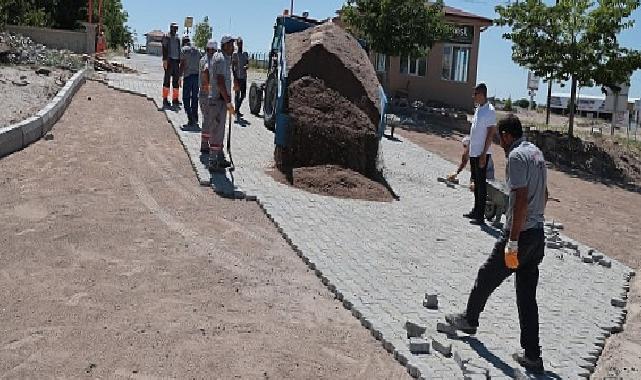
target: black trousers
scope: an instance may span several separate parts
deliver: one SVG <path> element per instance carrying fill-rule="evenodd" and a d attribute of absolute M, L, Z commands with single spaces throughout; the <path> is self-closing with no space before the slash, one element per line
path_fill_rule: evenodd
<path fill-rule="evenodd" d="M 479 157 L 471 157 L 470 160 L 472 172 L 472 179 L 474 182 L 474 195 L 475 199 L 473 213 L 477 219 L 482 220 L 484 219 L 487 194 L 487 185 L 486 181 L 487 175 L 487 163 L 490 159 L 490 155 L 487 155 L 486 165 L 482 169 L 479 164 Z"/>
<path fill-rule="evenodd" d="M 170 88 L 170 84 L 175 89 L 179 89 L 180 69 L 180 60 L 168 59 L 167 62 L 167 70 L 164 71 L 163 87 Z"/>
<path fill-rule="evenodd" d="M 246 78 L 244 79 L 236 79 L 238 82 L 239 86 L 239 90 L 235 92 L 235 104 L 236 112 L 240 112 L 240 109 L 243 102 L 246 97 L 247 84 L 247 80 Z"/>
<path fill-rule="evenodd" d="M 488 299 L 495 289 L 506 279 L 516 272 L 516 297 L 521 331 L 520 338 L 520 343 L 527 357 L 534 359 L 540 357 L 541 353 L 539 342 L 539 323 L 538 308 L 536 297 L 539 275 L 539 266 L 544 256 L 545 241 L 543 227 L 524 231 L 520 234 L 518 252 L 519 268 L 515 271 L 507 268 L 504 259 L 504 251 L 510 233 L 505 234 L 496 244 L 491 255 L 479 270 L 474 286 L 469 296 L 466 313 L 466 319 L 471 326 L 478 326 L 478 319 L 485 306 Z"/>

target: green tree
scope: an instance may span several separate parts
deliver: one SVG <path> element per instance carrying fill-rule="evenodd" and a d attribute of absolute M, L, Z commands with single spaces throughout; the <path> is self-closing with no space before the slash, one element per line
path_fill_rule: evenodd
<path fill-rule="evenodd" d="M 403 56 L 407 55 L 417 57 L 425 55 L 425 51 L 436 42 L 444 39 L 450 35 L 452 29 L 444 20 L 443 0 L 439 0 L 428 3 L 424 0 L 348 0 L 341 10 L 342 18 L 351 32 L 358 37 L 365 39 L 373 51 L 391 56 Z"/>
<path fill-rule="evenodd" d="M 529 109 L 530 103 L 530 101 L 524 98 L 522 98 L 514 103 L 517 107 Z"/>
<path fill-rule="evenodd" d="M 126 23 L 128 20 L 128 13 L 123 8 L 121 0 L 105 0 L 103 3 L 103 23 L 108 44 L 112 48 L 122 47 L 126 44 L 131 43 L 132 39 L 132 35 L 130 30 Z"/>
<path fill-rule="evenodd" d="M 209 19 L 208 16 L 205 16 L 202 22 L 196 24 L 194 31 L 194 45 L 200 49 L 204 50 L 208 41 L 212 38 L 213 34 L 213 30 L 209 23 Z"/>
<path fill-rule="evenodd" d="M 527 0 L 496 7 L 499 18 L 496 24 L 510 27 L 511 31 L 504 34 L 505 38 L 513 41 L 513 58 L 516 63 L 528 67 L 538 75 L 558 80 L 571 80 L 570 113 L 568 135 L 573 136 L 574 119 L 577 85 L 589 86 L 605 82 L 623 83 L 632 71 L 641 67 L 639 63 L 639 52 L 621 47 L 618 42 L 618 36 L 621 31 L 632 27 L 635 22 L 629 18 L 633 11 L 639 7 L 639 0 L 559 0 L 557 5 L 548 6 L 541 0 Z"/>
<path fill-rule="evenodd" d="M 513 106 L 511 97 L 509 97 L 505 102 L 503 110 L 508 111 L 508 112 L 513 111 Z"/>

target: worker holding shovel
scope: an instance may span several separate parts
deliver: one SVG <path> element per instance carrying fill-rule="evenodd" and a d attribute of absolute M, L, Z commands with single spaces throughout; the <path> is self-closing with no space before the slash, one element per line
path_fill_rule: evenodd
<path fill-rule="evenodd" d="M 227 117 L 233 117 L 235 110 L 233 105 L 231 96 L 232 92 L 231 83 L 231 58 L 234 51 L 234 38 L 229 35 L 224 35 L 221 39 L 221 50 L 214 53 L 208 62 L 209 86 L 208 104 L 211 120 L 209 135 L 209 162 L 208 166 L 211 171 L 217 171 L 224 170 L 232 165 L 224 156 L 223 147 Z"/>

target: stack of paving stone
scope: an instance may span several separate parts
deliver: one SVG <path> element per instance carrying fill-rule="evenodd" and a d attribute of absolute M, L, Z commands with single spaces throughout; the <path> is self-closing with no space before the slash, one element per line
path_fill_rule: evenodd
<path fill-rule="evenodd" d="M 578 258 L 583 262 L 587 264 L 597 264 L 607 268 L 611 268 L 613 262 L 602 253 L 592 248 L 581 248 L 579 244 L 567 238 L 561 236 L 560 231 L 563 230 L 563 224 L 553 221 L 551 222 L 546 222 L 544 229 L 546 237 L 546 249 L 557 251 L 557 257 L 562 258 L 566 255 L 570 256 L 574 256 Z"/>

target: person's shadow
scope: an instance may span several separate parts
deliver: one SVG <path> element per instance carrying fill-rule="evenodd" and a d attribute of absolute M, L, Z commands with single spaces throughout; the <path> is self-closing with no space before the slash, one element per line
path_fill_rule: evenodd
<path fill-rule="evenodd" d="M 478 338 L 471 336 L 466 336 L 462 337 L 454 338 L 468 344 L 471 348 L 475 350 L 478 355 L 483 358 L 493 366 L 502 372 L 506 376 L 514 378 L 517 374 L 517 370 L 490 351 Z M 525 371 L 525 370 L 518 368 L 521 373 L 525 375 L 527 379 L 544 380 L 561 380 L 562 378 L 554 372 L 548 370 L 541 374 L 533 374 Z"/>

